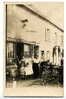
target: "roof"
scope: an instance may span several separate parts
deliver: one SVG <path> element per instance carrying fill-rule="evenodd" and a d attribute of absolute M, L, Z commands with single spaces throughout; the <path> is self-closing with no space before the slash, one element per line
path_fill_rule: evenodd
<path fill-rule="evenodd" d="M 45 17 L 43 16 L 39 13 L 32 9 L 28 6 L 24 4 L 15 4 L 18 6 L 30 12 L 31 13 L 44 21 L 48 22 L 50 24 L 55 27 L 62 32 L 63 32 L 65 31 L 58 26 Z"/>

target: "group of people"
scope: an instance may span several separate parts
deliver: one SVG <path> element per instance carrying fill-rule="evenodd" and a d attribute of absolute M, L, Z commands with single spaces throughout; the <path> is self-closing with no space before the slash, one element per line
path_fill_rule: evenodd
<path fill-rule="evenodd" d="M 35 56 L 35 58 L 33 57 L 34 58 L 29 58 L 27 59 L 23 57 L 21 57 L 23 58 L 19 60 L 18 56 L 16 59 L 17 68 L 18 74 L 19 77 L 21 74 L 28 75 L 33 75 L 34 78 L 36 78 L 40 76 L 43 70 L 43 66 L 48 66 L 46 65 L 50 64 L 49 60 L 45 61 L 44 56 L 44 52 L 42 52 L 41 55 L 41 59 L 38 58 L 38 56 Z M 61 59 L 61 64 L 63 67 L 63 59 Z"/>
<path fill-rule="evenodd" d="M 18 57 L 16 59 L 17 68 L 18 74 L 19 77 L 21 74 L 29 75 L 33 75 L 34 79 L 35 78 L 39 77 L 40 73 L 41 70 L 40 70 L 42 66 L 41 67 L 42 63 L 43 61 L 44 63 L 44 59 L 42 57 L 41 60 L 36 56 L 35 58 L 29 58 L 27 59 L 23 57 L 22 58 L 20 61 Z"/>
<path fill-rule="evenodd" d="M 20 61 L 18 57 L 17 56 L 16 61 L 17 66 L 18 76 L 22 75 L 20 74 L 23 73 L 23 70 L 26 75 L 30 75 L 35 74 L 33 75 L 38 75 L 39 67 L 39 59 L 37 58 L 31 58 L 33 59 L 29 58 L 27 59 L 23 57 Z"/>

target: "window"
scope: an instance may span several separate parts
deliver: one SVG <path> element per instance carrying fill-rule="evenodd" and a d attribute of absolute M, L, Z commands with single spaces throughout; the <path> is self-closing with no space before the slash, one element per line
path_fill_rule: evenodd
<path fill-rule="evenodd" d="M 46 41 L 50 41 L 50 29 L 49 28 L 45 28 L 45 39 Z"/>
<path fill-rule="evenodd" d="M 34 57 L 39 57 L 39 46 L 34 46 Z"/>
<path fill-rule="evenodd" d="M 13 52 L 13 43 L 7 43 L 7 58 L 13 58 L 14 53 Z"/>
<path fill-rule="evenodd" d="M 7 44 L 7 58 L 6 63 L 9 64 L 13 64 L 13 59 L 15 54 L 14 53 L 14 44 L 9 42 Z"/>
<path fill-rule="evenodd" d="M 24 57 L 32 57 L 33 53 L 33 46 L 29 44 L 24 44 Z"/>

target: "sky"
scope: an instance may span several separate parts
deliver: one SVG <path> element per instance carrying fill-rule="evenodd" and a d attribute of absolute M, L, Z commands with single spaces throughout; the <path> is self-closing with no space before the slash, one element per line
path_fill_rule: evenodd
<path fill-rule="evenodd" d="M 44 16 L 53 22 L 58 26 L 63 29 L 64 29 L 64 3 L 62 2 L 49 2 L 51 3 L 47 2 L 37 2 L 39 3 L 35 2 L 30 2 L 32 3 L 28 3 L 29 6 L 33 8 L 33 9 L 37 11 Z"/>

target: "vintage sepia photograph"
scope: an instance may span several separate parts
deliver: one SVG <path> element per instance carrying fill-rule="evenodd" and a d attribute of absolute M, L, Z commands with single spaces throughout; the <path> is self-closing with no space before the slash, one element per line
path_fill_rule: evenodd
<path fill-rule="evenodd" d="M 39 96 L 43 97 L 43 96 L 47 97 L 51 96 L 52 97 L 63 97 L 64 95 L 64 3 L 62 2 L 19 2 L 21 3 L 15 2 L 16 3 L 12 2 L 13 3 L 5 3 L 6 20 L 6 32 L 5 30 L 6 38 L 5 36 L 6 39 L 5 44 L 6 42 L 5 50 L 6 54 L 5 61 L 6 61 L 5 68 L 5 89 L 4 96 Z"/>

